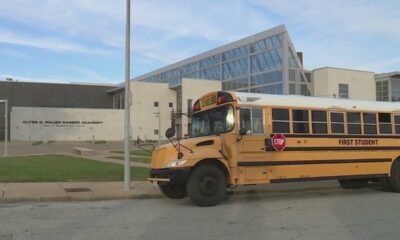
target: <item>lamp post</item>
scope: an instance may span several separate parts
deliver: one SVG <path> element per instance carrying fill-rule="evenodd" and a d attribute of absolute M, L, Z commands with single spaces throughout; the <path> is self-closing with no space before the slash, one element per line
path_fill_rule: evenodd
<path fill-rule="evenodd" d="M 4 156 L 8 156 L 8 145 L 7 147 L 8 141 L 8 100 L 0 100 L 0 103 L 4 103 L 5 105 L 5 113 L 4 117 L 5 121 L 5 130 L 4 147 Z"/>
<path fill-rule="evenodd" d="M 126 40 L 125 53 L 125 98 L 124 115 L 125 119 L 124 128 L 125 133 L 124 140 L 124 190 L 129 191 L 131 186 L 130 185 L 130 134 L 131 136 L 130 127 L 130 4 L 130 0 L 126 0 L 126 36 L 125 42 Z"/>

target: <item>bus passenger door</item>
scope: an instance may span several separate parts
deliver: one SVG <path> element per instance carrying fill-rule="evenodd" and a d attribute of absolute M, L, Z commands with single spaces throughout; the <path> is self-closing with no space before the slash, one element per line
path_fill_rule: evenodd
<path fill-rule="evenodd" d="M 247 161 L 249 164 L 260 161 L 265 161 L 266 153 L 265 147 L 265 143 L 264 108 L 241 108 L 239 113 L 240 117 L 240 129 L 246 129 L 247 133 L 248 134 L 238 137 L 242 138 L 238 143 L 238 162 L 242 162 L 245 166 Z"/>

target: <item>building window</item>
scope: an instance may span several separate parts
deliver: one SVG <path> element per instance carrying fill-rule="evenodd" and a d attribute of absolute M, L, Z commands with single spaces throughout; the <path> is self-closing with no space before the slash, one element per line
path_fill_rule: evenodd
<path fill-rule="evenodd" d="M 154 102 L 154 107 L 158 107 L 159 106 L 159 102 Z"/>
<path fill-rule="evenodd" d="M 293 132 L 296 133 L 309 133 L 309 125 L 308 110 L 292 110 L 293 122 Z"/>
<path fill-rule="evenodd" d="M 360 113 L 352 112 L 348 112 L 347 115 L 347 122 L 348 134 L 361 134 L 361 124 Z"/>
<path fill-rule="evenodd" d="M 331 128 L 331 132 L 334 134 L 343 134 L 344 132 L 344 113 L 340 112 L 331 112 L 330 114 Z"/>
<path fill-rule="evenodd" d="M 272 109 L 272 124 L 273 132 L 276 133 L 289 133 L 290 131 L 289 111 L 288 109 Z"/>
<path fill-rule="evenodd" d="M 389 101 L 388 81 L 382 81 L 380 82 L 376 82 L 376 93 L 377 101 Z"/>
<path fill-rule="evenodd" d="M 158 135 L 159 134 L 159 130 L 157 129 L 155 129 L 154 132 L 155 135 Z"/>
<path fill-rule="evenodd" d="M 380 134 L 392 134 L 391 113 L 380 113 L 378 114 L 379 118 L 379 122 Z"/>
<path fill-rule="evenodd" d="M 169 107 L 173 107 L 173 103 L 171 102 L 169 102 Z"/>
<path fill-rule="evenodd" d="M 377 134 L 377 127 L 376 114 L 374 113 L 363 113 L 363 120 L 364 130 L 364 134 Z"/>
<path fill-rule="evenodd" d="M 312 127 L 313 133 L 320 134 L 326 134 L 327 132 L 327 119 L 326 112 L 324 111 L 312 111 Z"/>
<path fill-rule="evenodd" d="M 349 97 L 349 91 L 348 84 L 340 84 L 338 85 L 339 91 L 339 98 L 348 99 Z"/>

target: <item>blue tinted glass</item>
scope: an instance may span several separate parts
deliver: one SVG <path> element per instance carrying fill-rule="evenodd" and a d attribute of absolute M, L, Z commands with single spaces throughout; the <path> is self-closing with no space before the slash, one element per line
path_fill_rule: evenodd
<path fill-rule="evenodd" d="M 202 68 L 214 65 L 219 63 L 220 61 L 220 55 L 214 55 L 216 56 L 212 56 L 204 59 L 200 61 L 200 67 Z"/>
<path fill-rule="evenodd" d="M 220 66 L 218 65 L 213 67 L 212 67 L 201 70 L 200 78 L 203 79 L 211 79 L 220 80 Z"/>
<path fill-rule="evenodd" d="M 267 70 L 281 68 L 282 66 L 282 48 L 277 49 L 269 51 L 262 52 L 251 56 L 251 73 L 257 73 L 267 71 Z"/>
<path fill-rule="evenodd" d="M 246 75 L 248 71 L 247 70 L 247 60 L 246 58 L 242 58 L 237 60 L 236 60 L 223 64 L 223 79 L 228 79 L 240 77 Z"/>
<path fill-rule="evenodd" d="M 246 56 L 247 54 L 247 50 L 246 46 L 242 46 L 244 47 L 241 47 L 227 51 L 228 52 L 223 53 L 223 61 L 240 57 Z"/>

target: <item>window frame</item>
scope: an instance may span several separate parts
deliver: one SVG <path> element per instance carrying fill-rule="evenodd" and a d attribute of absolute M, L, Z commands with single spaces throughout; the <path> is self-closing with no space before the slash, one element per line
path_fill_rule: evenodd
<path fill-rule="evenodd" d="M 329 127 L 328 134 L 339 135 L 346 135 L 347 133 L 347 120 L 346 111 L 328 111 L 329 113 Z M 333 133 L 332 130 L 332 124 L 342 124 L 343 126 L 343 132 L 339 133 Z M 343 118 L 343 122 L 332 122 L 332 113 L 339 114 L 341 114 Z"/>
<path fill-rule="evenodd" d="M 324 110 L 314 109 L 312 109 L 308 112 L 310 112 L 311 122 L 310 120 L 311 126 L 311 131 L 309 132 L 313 132 L 310 134 L 319 134 L 317 135 L 329 134 L 328 119 L 328 111 Z M 318 121 L 314 121 L 313 118 L 313 112 L 324 112 L 325 114 L 325 122 Z M 314 123 L 317 124 L 325 124 L 326 128 L 326 132 L 324 133 L 315 133 L 314 130 Z"/>
<path fill-rule="evenodd" d="M 378 135 L 380 134 L 378 130 L 378 126 L 379 122 L 378 117 L 378 113 L 376 112 L 362 112 L 362 134 L 365 135 Z M 370 114 L 375 115 L 375 124 L 371 123 L 366 123 L 365 120 L 365 114 Z M 375 126 L 375 133 L 367 133 L 365 132 L 365 128 L 366 124 L 368 126 Z"/>
<path fill-rule="evenodd" d="M 291 110 L 290 108 L 291 116 L 292 116 L 290 124 L 291 129 L 293 134 L 303 134 L 308 135 L 306 134 L 311 134 L 310 121 L 310 109 L 298 108 L 292 108 Z M 293 120 L 293 111 L 306 111 L 307 121 L 298 121 Z M 295 130 L 294 125 L 296 123 L 306 124 L 308 131 L 309 132 L 296 132 L 295 133 L 294 128 Z"/>
<path fill-rule="evenodd" d="M 266 133 L 266 129 L 265 118 L 266 120 L 265 108 L 261 107 L 249 107 L 245 106 L 247 107 L 239 107 L 238 116 L 238 127 L 239 125 L 238 131 L 240 130 L 241 126 L 241 110 L 245 109 L 249 109 L 250 111 L 250 124 L 251 129 L 246 129 L 251 132 L 246 134 L 249 135 L 265 135 Z M 262 112 L 262 122 L 263 132 L 261 133 L 254 133 L 253 130 L 253 109 L 260 109 Z"/>
<path fill-rule="evenodd" d="M 396 125 L 394 116 L 396 116 L 395 114 L 392 118 L 392 113 L 384 112 L 377 112 L 377 123 L 379 127 L 378 126 L 379 131 L 379 135 L 393 135 L 393 133 L 396 134 L 396 129 L 395 131 Z M 381 124 L 385 124 L 386 124 L 390 125 L 391 131 L 390 133 L 382 133 L 381 130 Z M 383 122 L 381 123 L 380 120 L 380 114 L 389 114 L 389 116 L 390 122 L 388 123 Z M 399 114 L 398 116 L 400 116 Z M 398 125 L 400 125 L 399 123 Z"/>
<path fill-rule="evenodd" d="M 293 133 L 292 128 L 292 123 L 291 125 L 292 117 L 292 113 L 290 108 L 280 107 L 272 107 L 270 108 L 271 114 L 271 132 L 272 134 L 277 133 L 287 134 L 291 134 Z M 286 110 L 288 113 L 288 120 L 274 120 L 273 117 L 273 112 L 274 108 L 276 110 Z M 288 125 L 288 132 L 275 132 L 274 129 L 274 122 L 287 123 Z"/>

